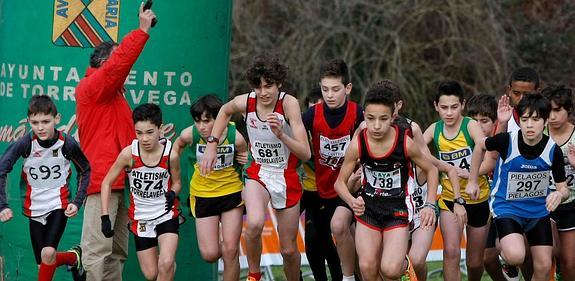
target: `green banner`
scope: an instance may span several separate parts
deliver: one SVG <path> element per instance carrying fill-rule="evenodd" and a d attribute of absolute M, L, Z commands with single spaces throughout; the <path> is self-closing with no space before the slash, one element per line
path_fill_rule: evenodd
<path fill-rule="evenodd" d="M 26 122 L 27 103 L 32 95 L 48 95 L 54 100 L 62 116 L 59 128 L 77 138 L 77 125 L 75 119 L 75 87 L 86 71 L 93 48 L 102 41 L 117 41 L 130 31 L 138 27 L 137 11 L 141 2 L 124 0 L 22 0 L 0 1 L 0 152 L 4 151 L 9 144 L 30 130 Z M 231 26 L 232 1 L 184 0 L 156 0 L 153 9 L 158 17 L 158 25 L 150 31 L 151 36 L 144 50 L 126 81 L 126 98 L 131 105 L 149 102 L 159 104 L 163 108 L 165 127 L 165 136 L 174 139 L 182 129 L 192 124 L 188 109 L 194 100 L 207 93 L 214 93 L 225 100 L 227 96 L 227 88 Z M 0 225 L 0 254 L 5 260 L 5 280 L 32 280 L 36 278 L 37 270 L 30 242 L 27 219 L 21 214 L 23 193 L 19 190 L 21 162 L 20 160 L 9 175 L 7 188 L 9 203 L 16 216 L 10 221 Z M 180 242 L 178 250 L 176 280 L 189 280 L 191 275 L 196 280 L 217 280 L 217 271 L 214 265 L 204 263 L 200 258 L 195 233 L 194 220 L 190 216 L 180 230 Z M 65 250 L 81 241 L 82 215 L 69 220 L 58 250 Z M 134 249 L 133 239 L 130 239 L 130 252 L 124 272 L 125 280 L 143 280 Z M 187 198 L 190 167 L 183 161 L 182 199 Z M 71 274 L 61 267 L 53 280 L 71 280 Z M 186 205 L 183 210 L 187 217 L 189 212 Z M 75 174 L 71 179 L 75 190 Z"/>

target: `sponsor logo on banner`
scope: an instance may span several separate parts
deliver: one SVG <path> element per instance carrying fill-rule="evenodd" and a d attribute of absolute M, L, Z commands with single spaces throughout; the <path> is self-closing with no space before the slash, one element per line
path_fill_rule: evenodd
<path fill-rule="evenodd" d="M 118 29 L 120 9 L 120 0 L 54 0 L 52 42 L 58 46 L 63 46 L 89 48 L 94 47 L 105 41 L 109 41 L 118 42 Z"/>

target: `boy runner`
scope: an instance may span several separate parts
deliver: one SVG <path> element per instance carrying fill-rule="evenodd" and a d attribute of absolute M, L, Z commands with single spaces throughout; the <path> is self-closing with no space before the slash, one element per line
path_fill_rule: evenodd
<path fill-rule="evenodd" d="M 224 132 L 225 136 L 218 145 L 218 160 L 213 172 L 208 176 L 201 176 L 199 169 L 207 144 L 206 139 L 211 133 L 215 119 L 223 103 L 213 95 L 205 95 L 191 106 L 190 112 L 194 121 L 194 125 L 184 129 L 174 143 L 174 152 L 180 154 L 187 147 L 191 148 L 190 164 L 195 167 L 190 184 L 190 205 L 192 214 L 196 219 L 196 228 L 198 244 L 201 255 L 205 261 L 213 263 L 222 257 L 224 266 L 223 275 L 223 280 L 238 280 L 240 275 L 239 252 L 239 244 L 242 228 L 243 202 L 241 194 L 243 187 L 240 166 L 247 163 L 247 145 L 245 140 L 233 123 L 229 123 Z M 237 156 L 242 157 L 241 162 L 237 161 Z M 220 232 L 223 240 L 220 246 Z"/>
<path fill-rule="evenodd" d="M 56 268 L 61 265 L 69 265 L 71 269 L 74 280 L 85 280 L 86 276 L 82 263 L 82 250 L 78 245 L 66 252 L 57 252 L 57 248 L 64 231 L 68 218 L 76 216 L 85 199 L 90 176 L 90 166 L 88 161 L 73 137 L 56 130 L 55 126 L 60 122 L 60 116 L 55 105 L 48 96 L 33 96 L 28 105 L 28 121 L 33 131 L 9 146 L 0 160 L 0 221 L 6 222 L 12 218 L 13 214 L 7 203 L 6 192 L 6 178 L 19 158 L 24 158 L 22 170 L 23 180 L 26 184 L 26 193 L 23 206 L 23 214 L 29 218 L 30 235 L 36 262 L 39 267 L 38 280 L 43 281 L 52 280 Z M 77 170 L 78 190 L 74 199 L 70 202 L 69 178 L 71 174 L 70 166 L 73 162 Z"/>
<path fill-rule="evenodd" d="M 316 176 L 316 184 L 323 207 L 322 217 L 317 228 L 322 229 L 330 229 L 335 237 L 338 255 L 341 262 L 343 281 L 354 280 L 355 248 L 350 226 L 354 215 L 351 210 L 338 196 L 333 187 L 344 158 L 344 154 L 355 131 L 363 120 L 362 113 L 363 109 L 353 101 L 348 100 L 348 96 L 351 92 L 352 88 L 346 63 L 338 58 L 323 63 L 320 70 L 320 80 L 323 102 L 315 105 L 305 112 L 302 117 L 304 125 L 310 134 L 311 138 Z"/>
<path fill-rule="evenodd" d="M 239 112 L 244 116 L 250 143 L 250 150 L 253 161 L 247 170 L 247 179 L 243 194 L 247 213 L 247 228 L 244 234 L 246 241 L 247 255 L 249 271 L 247 280 L 256 281 L 261 279 L 260 264 L 262 248 L 261 234 L 263 230 L 268 202 L 276 210 L 278 225 L 278 232 L 286 277 L 288 281 L 297 281 L 300 277 L 300 256 L 297 246 L 297 237 L 299 222 L 299 203 L 302 193 L 301 181 L 297 169 L 300 161 L 307 161 L 311 154 L 305 129 L 302 123 L 300 107 L 296 98 L 279 91 L 287 75 L 287 67 L 280 63 L 277 58 L 264 54 L 255 57 L 246 72 L 247 78 L 254 91 L 250 93 L 237 96 L 231 101 L 223 105 L 214 123 L 211 135 L 206 138 L 207 144 L 206 151 L 200 167 L 200 172 L 204 175 L 209 175 L 216 163 L 216 148 L 232 115 Z"/>
<path fill-rule="evenodd" d="M 480 280 L 483 272 L 483 254 L 488 231 L 489 209 L 487 202 L 489 187 L 487 177 L 483 176 L 480 180 L 481 186 L 480 195 L 472 199 L 466 189 L 467 180 L 460 178 L 460 186 L 465 192 L 460 192 L 452 187 L 451 182 L 444 174 L 441 179 L 442 191 L 438 204 L 440 208 L 440 228 L 443 238 L 444 245 L 443 256 L 443 267 L 445 280 L 461 280 L 461 274 L 459 265 L 460 259 L 460 243 L 464 226 L 464 222 L 458 220 L 456 214 L 466 211 L 467 215 L 467 225 L 466 229 L 467 238 L 466 263 L 469 280 Z M 435 108 L 441 119 L 428 127 L 424 134 L 425 142 L 429 144 L 432 140 L 439 160 L 464 170 L 469 170 L 472 152 L 474 144 L 483 138 L 483 133 L 476 121 L 462 115 L 463 106 L 465 101 L 462 87 L 455 81 L 447 81 L 441 83 L 438 88 L 434 103 Z"/>
<path fill-rule="evenodd" d="M 128 228 L 133 235 L 140 267 L 146 279 L 151 280 L 173 280 L 175 272 L 175 256 L 178 243 L 179 216 L 177 194 L 181 190 L 180 177 L 180 161 L 177 153 L 172 153 L 172 143 L 168 140 L 160 137 L 162 129 L 162 113 L 160 107 L 154 104 L 142 104 L 133 110 L 133 119 L 137 139 L 133 140 L 132 145 L 125 147 L 121 152 L 103 181 L 101 188 L 102 232 L 106 238 L 110 238 L 114 235 L 109 214 L 109 206 L 112 184 L 121 172 L 127 172 L 130 188 L 130 205 L 128 211 L 129 221 Z M 160 249 L 158 257 L 158 245 Z"/>
<path fill-rule="evenodd" d="M 516 266 L 521 265 L 524 261 L 526 250 L 524 239 L 524 233 L 527 238 L 533 261 L 534 270 L 531 280 L 539 281 L 548 280 L 552 262 L 552 249 L 553 241 L 549 216 L 549 212 L 555 210 L 561 201 L 568 198 L 569 191 L 566 185 L 563 157 L 561 150 L 552 139 L 542 133 L 551 109 L 550 104 L 539 94 L 531 94 L 523 97 L 517 106 L 517 111 L 520 117 L 520 130 L 499 134 L 476 143 L 472 161 L 468 187 L 468 192 L 477 198 L 479 189 L 477 183 L 479 166 L 486 150 L 499 152 L 489 204 L 492 212 L 500 241 L 502 257 L 510 264 Z M 551 178 L 552 173 L 557 191 L 550 192 Z"/>
<path fill-rule="evenodd" d="M 408 181 L 411 171 L 411 161 L 413 161 L 427 173 L 429 186 L 437 188 L 437 169 L 429 163 L 407 134 L 407 130 L 393 124 L 394 100 L 378 88 L 369 91 L 366 97 L 365 118 L 367 127 L 354 136 L 345 154 L 345 159 L 335 185 L 336 190 L 348 205 L 352 207 L 358 221 L 355 234 L 358 257 L 363 280 L 380 280 L 380 274 L 386 279 L 395 280 L 401 278 L 416 280 L 415 274 L 406 257 L 409 237 L 409 205 L 413 205 L 409 192 Z M 347 183 L 359 159 L 363 175 L 360 195 L 356 198 L 350 193 Z M 432 227 L 435 222 L 435 203 L 425 202 L 425 208 L 421 211 L 422 227 Z M 411 273 L 405 276 L 406 270 Z"/>
<path fill-rule="evenodd" d="M 575 253 L 573 249 L 575 246 L 575 190 L 574 169 L 568 160 L 569 145 L 575 145 L 575 127 L 569 120 L 569 116 L 573 111 L 574 107 L 572 90 L 563 86 L 549 86 L 542 90 L 542 94 L 551 102 L 551 111 L 549 117 L 547 129 L 550 137 L 557 143 L 563 152 L 565 167 L 566 180 L 569 191 L 569 196 L 555 211 L 551 213 L 551 218 L 555 222 L 559 240 L 559 259 L 561 266 L 561 277 L 565 280 L 575 280 Z"/>

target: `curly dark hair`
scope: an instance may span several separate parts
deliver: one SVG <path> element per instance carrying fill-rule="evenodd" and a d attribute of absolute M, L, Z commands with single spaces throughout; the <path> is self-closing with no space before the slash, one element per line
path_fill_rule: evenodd
<path fill-rule="evenodd" d="M 261 84 L 261 78 L 263 78 L 266 83 L 273 84 L 282 84 L 285 80 L 287 75 L 288 67 L 285 65 L 280 63 L 278 57 L 267 53 L 263 53 L 255 56 L 246 71 L 246 77 L 248 81 L 252 87 L 259 87 Z"/>

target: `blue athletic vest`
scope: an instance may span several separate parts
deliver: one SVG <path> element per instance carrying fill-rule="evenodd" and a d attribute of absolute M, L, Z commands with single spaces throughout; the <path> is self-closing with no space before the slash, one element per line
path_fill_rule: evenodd
<path fill-rule="evenodd" d="M 531 160 L 524 157 L 519 153 L 518 142 L 518 137 L 521 131 L 513 131 L 509 133 L 510 139 L 508 150 L 508 155 L 506 160 L 498 159 L 494 174 L 493 187 L 490 194 L 489 204 L 494 217 L 505 215 L 513 215 L 525 218 L 540 218 L 549 214 L 545 206 L 545 199 L 549 192 L 551 183 L 551 169 L 553 158 L 553 152 L 556 145 L 554 141 L 550 138 L 540 156 Z"/>

